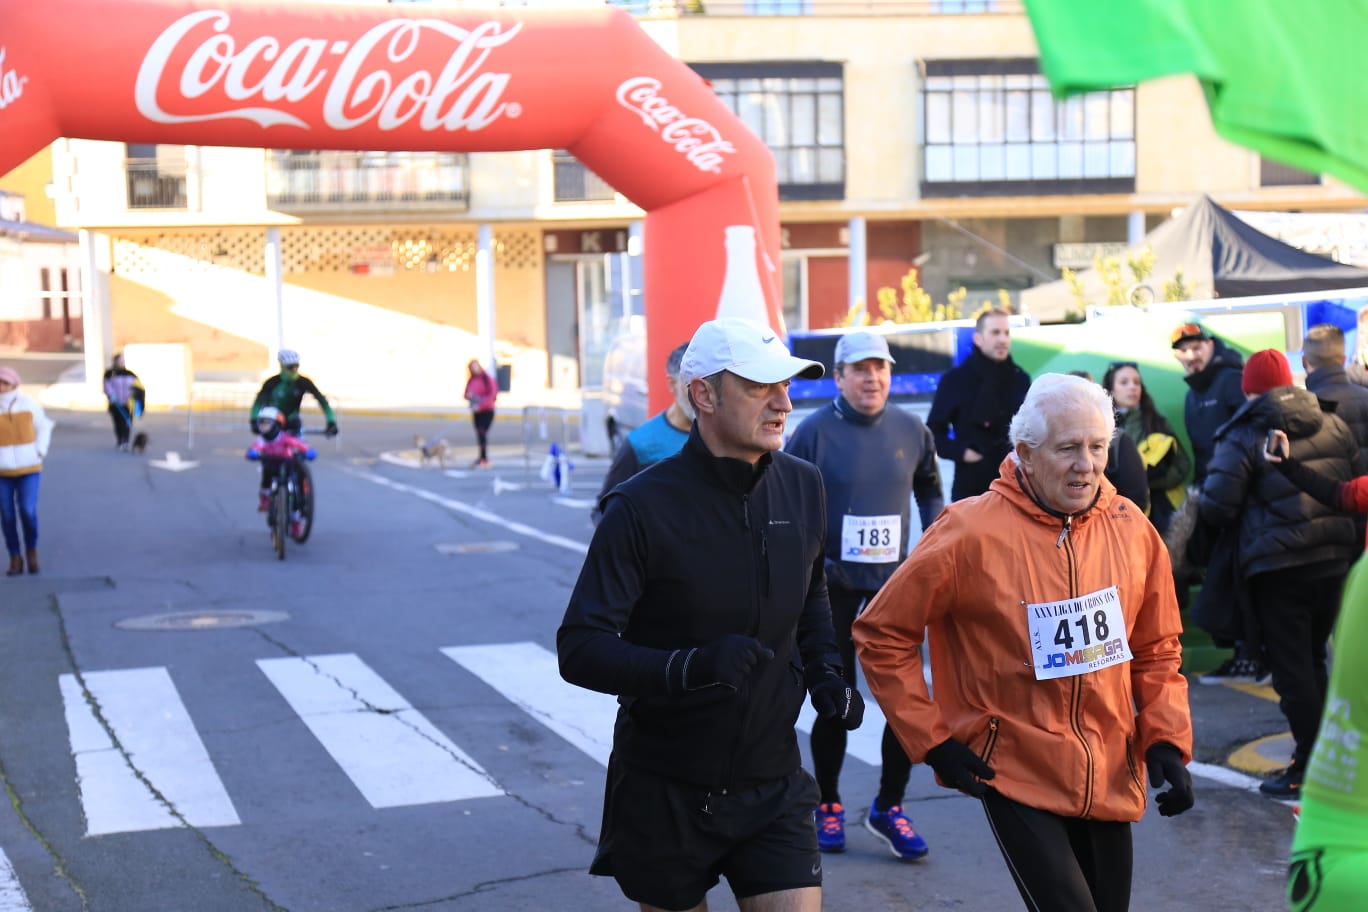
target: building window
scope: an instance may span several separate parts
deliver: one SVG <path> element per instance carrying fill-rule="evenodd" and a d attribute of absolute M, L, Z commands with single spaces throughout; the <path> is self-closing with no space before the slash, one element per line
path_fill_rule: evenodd
<path fill-rule="evenodd" d="M 1309 172 L 1269 159 L 1260 157 L 1260 186 L 1264 187 L 1281 186 L 1296 186 L 1317 185 L 1321 183 L 1320 175 Z"/>
<path fill-rule="evenodd" d="M 1134 192 L 1136 172 L 1135 91 L 1129 87 L 1089 93 L 1056 101 L 1035 60 L 959 60 L 926 62 L 922 97 L 924 150 L 923 197 Z"/>
<path fill-rule="evenodd" d="M 1000 4 L 998 0 L 930 0 L 930 13 L 935 14 L 976 14 L 998 12 Z"/>
<path fill-rule="evenodd" d="M 365 151 L 361 152 L 268 150 L 267 194 L 269 207 L 286 210 L 365 207 L 369 208 L 418 207 L 445 209 L 465 209 L 469 200 L 467 156 L 463 153 Z"/>
<path fill-rule="evenodd" d="M 719 98 L 769 146 L 775 158 L 780 200 L 823 200 L 844 198 L 844 135 L 843 66 L 837 63 L 759 63 L 755 64 L 696 64 L 692 68 L 708 81 Z"/>
<path fill-rule="evenodd" d="M 554 200 L 558 202 L 614 201 L 616 197 L 616 192 L 613 187 L 585 166 L 566 150 L 553 150 L 553 168 Z"/>
<path fill-rule="evenodd" d="M 744 14 L 750 16 L 783 16 L 806 15 L 811 12 L 811 0 L 744 0 L 743 5 Z"/>
<path fill-rule="evenodd" d="M 128 207 L 132 209 L 187 209 L 187 168 L 184 145 L 127 144 L 125 165 Z"/>

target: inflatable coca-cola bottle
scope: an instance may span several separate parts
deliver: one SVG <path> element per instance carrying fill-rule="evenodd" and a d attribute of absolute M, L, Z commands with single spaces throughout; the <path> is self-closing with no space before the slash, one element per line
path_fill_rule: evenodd
<path fill-rule="evenodd" d="M 755 231 L 751 225 L 733 225 L 725 227 L 725 240 L 726 262 L 724 278 L 716 315 L 717 319 L 732 317 L 749 320 L 764 326 L 770 325 L 766 303 L 761 284 L 757 264 Z"/>

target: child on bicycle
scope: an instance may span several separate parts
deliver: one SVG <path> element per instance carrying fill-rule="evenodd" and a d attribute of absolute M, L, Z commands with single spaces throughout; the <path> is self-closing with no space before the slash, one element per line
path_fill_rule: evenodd
<path fill-rule="evenodd" d="M 258 507 L 258 512 L 267 512 L 270 508 L 270 487 L 283 461 L 301 456 L 310 460 L 316 457 L 316 450 L 285 430 L 285 417 L 279 409 L 267 405 L 259 411 L 255 423 L 259 435 L 246 452 L 246 459 L 262 462 L 262 467 Z M 291 517 L 291 533 L 297 536 L 302 517 L 297 509 Z"/>

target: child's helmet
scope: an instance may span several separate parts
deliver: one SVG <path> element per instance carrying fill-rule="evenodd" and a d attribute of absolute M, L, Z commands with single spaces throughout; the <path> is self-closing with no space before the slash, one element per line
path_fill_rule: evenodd
<path fill-rule="evenodd" d="M 274 440 L 284 426 L 284 417 L 280 410 L 270 405 L 259 410 L 256 420 L 258 429 L 267 440 Z M 261 424 L 269 422 L 269 428 L 262 429 Z"/>

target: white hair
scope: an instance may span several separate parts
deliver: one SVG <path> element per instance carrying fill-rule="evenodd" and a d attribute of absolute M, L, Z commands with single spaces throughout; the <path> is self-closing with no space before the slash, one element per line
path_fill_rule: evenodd
<path fill-rule="evenodd" d="M 1014 449 L 1018 443 L 1024 443 L 1033 449 L 1043 444 L 1049 435 L 1048 419 L 1071 407 L 1088 406 L 1095 407 L 1104 421 L 1109 440 L 1116 432 L 1114 406 L 1110 395 L 1098 384 L 1080 377 L 1056 373 L 1048 373 L 1040 376 L 1032 383 L 1022 405 L 1012 419 L 1009 430 L 1009 437 Z"/>

